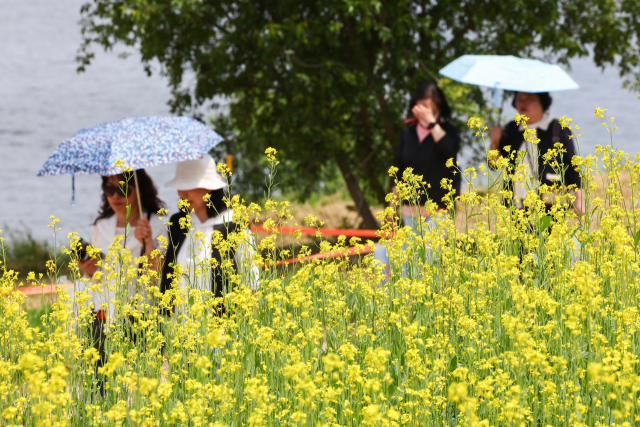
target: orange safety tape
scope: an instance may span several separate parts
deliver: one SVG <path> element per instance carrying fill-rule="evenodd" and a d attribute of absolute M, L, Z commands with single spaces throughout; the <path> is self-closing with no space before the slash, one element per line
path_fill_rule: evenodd
<path fill-rule="evenodd" d="M 343 235 L 347 237 L 376 238 L 381 237 L 378 230 L 374 230 L 366 229 L 368 230 L 352 229 L 327 229 L 321 228 L 319 229 L 311 227 L 275 227 L 265 230 L 264 227 L 252 225 L 250 229 L 254 232 L 269 232 L 273 229 L 280 233 L 292 233 L 295 231 L 299 231 L 303 234 L 310 235 L 315 235 L 318 230 L 324 235 L 336 236 Z"/>
<path fill-rule="evenodd" d="M 35 295 L 48 294 L 52 294 L 56 292 L 56 285 L 52 284 L 42 286 L 29 286 L 16 289 L 21 292 L 26 296 Z M 68 283 L 64 284 L 58 284 L 57 286 L 61 288 L 73 289 L 73 283 Z"/>
<path fill-rule="evenodd" d="M 374 246 L 366 246 L 358 251 L 355 247 L 349 247 L 342 250 L 332 252 L 322 253 L 312 255 L 299 258 L 295 258 L 284 260 L 277 261 L 277 265 L 281 265 L 288 264 L 298 263 L 310 261 L 317 259 L 333 258 L 366 254 L 370 253 L 374 251 Z"/>
<path fill-rule="evenodd" d="M 355 247 L 350 247 L 337 251 L 325 253 L 321 253 L 303 257 L 302 259 L 298 258 L 294 258 L 278 261 L 277 265 L 291 264 L 311 261 L 316 259 L 335 258 L 339 257 L 361 255 L 370 253 L 374 251 L 374 246 L 367 246 L 357 251 Z M 27 296 L 32 295 L 51 294 L 56 292 L 55 285 L 51 284 L 43 286 L 33 286 L 18 288 L 17 290 Z M 338 229 L 327 229 L 331 232 L 344 231 L 375 231 L 373 230 L 360 230 Z M 266 232 L 263 228 L 259 226 L 251 226 L 253 232 Z M 63 287 L 69 289 L 74 288 L 71 282 L 66 284 L 58 284 L 58 287 Z M 292 227 L 279 228 L 281 232 L 291 232 Z M 304 230 L 314 230 L 314 234 L 316 229 L 312 228 L 301 228 Z M 345 233 L 334 234 L 326 233 L 330 235 L 339 235 Z M 327 230 L 322 229 L 323 232 Z"/>

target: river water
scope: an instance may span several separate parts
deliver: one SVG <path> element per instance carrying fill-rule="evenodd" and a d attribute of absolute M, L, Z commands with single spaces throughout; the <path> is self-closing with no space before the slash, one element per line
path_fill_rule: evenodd
<path fill-rule="evenodd" d="M 78 231 L 85 239 L 89 238 L 90 225 L 97 212 L 99 200 L 99 176 L 76 176 L 76 204 L 71 206 L 71 180 L 70 176 L 36 177 L 37 172 L 57 145 L 80 129 L 107 121 L 133 116 L 167 115 L 170 93 L 163 78 L 157 74 L 147 77 L 136 53 L 125 60 L 118 58 L 119 51 L 107 53 L 97 51 L 96 59 L 84 74 L 77 75 L 74 59 L 81 40 L 78 23 L 80 6 L 85 0 L 0 0 L 0 147 L 0 229 L 30 230 L 35 237 L 49 240 L 52 230 L 46 227 L 52 214 L 61 219 L 63 240 L 68 231 Z M 583 153 L 592 153 L 595 145 L 608 143 L 608 135 L 593 114 L 596 107 L 608 108 L 619 129 L 616 134 L 617 147 L 637 153 L 637 132 L 633 127 L 640 110 L 640 102 L 637 95 L 621 89 L 622 82 L 613 68 L 601 72 L 587 58 L 573 61 L 571 75 L 582 88 L 576 91 L 555 94 L 551 112 L 557 116 L 567 115 L 582 127 L 581 148 Z M 172 177 L 175 166 L 169 165 L 148 170 L 157 184 L 162 184 Z M 160 188 L 160 196 L 172 207 L 176 206 L 177 198 L 174 190 Z M 510 117 L 514 112 L 509 105 L 504 112 Z"/>

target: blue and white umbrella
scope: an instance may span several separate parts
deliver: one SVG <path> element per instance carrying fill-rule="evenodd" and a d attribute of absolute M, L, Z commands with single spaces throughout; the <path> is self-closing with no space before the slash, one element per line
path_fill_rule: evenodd
<path fill-rule="evenodd" d="M 508 55 L 463 55 L 450 63 L 439 71 L 440 74 L 453 80 L 474 85 L 492 88 L 496 97 L 498 89 L 513 91 L 534 93 L 570 90 L 579 88 L 578 84 L 563 70 L 558 65 L 545 63 L 538 60 L 521 58 Z"/>
<path fill-rule="evenodd" d="M 71 174 L 76 175 L 98 175 L 109 176 L 119 173 L 114 166 L 116 160 L 124 160 L 127 166 L 135 170 L 165 164 L 201 158 L 224 138 L 197 120 L 187 117 L 139 117 L 119 120 L 105 123 L 78 131 L 75 136 L 61 143 L 39 171 L 38 176 Z"/>
<path fill-rule="evenodd" d="M 221 136 L 197 120 L 187 117 L 139 117 L 124 119 L 105 123 L 78 131 L 73 137 L 62 142 L 39 171 L 38 176 L 72 174 L 72 189 L 74 186 L 73 175 L 97 175 L 108 176 L 120 173 L 114 166 L 117 160 L 123 160 L 127 166 L 135 170 L 165 164 L 197 159 L 204 157 L 213 147 L 223 140 Z"/>

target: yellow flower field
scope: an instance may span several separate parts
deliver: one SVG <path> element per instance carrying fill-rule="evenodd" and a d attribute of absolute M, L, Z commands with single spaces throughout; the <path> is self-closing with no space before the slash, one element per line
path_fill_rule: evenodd
<path fill-rule="evenodd" d="M 510 206 L 513 195 L 495 184 L 485 197 L 474 190 L 474 175 L 484 181 L 491 165 L 506 177 L 513 172 L 507 161 L 488 151 L 485 165 L 460 172 L 468 181 L 468 192 L 450 195 L 449 202 L 465 220 L 442 214 L 437 228 L 417 233 L 400 224 L 393 208 L 381 213 L 383 241 L 392 263 L 388 279 L 371 255 L 315 260 L 286 271 L 276 265 L 275 252 L 283 237 L 275 231 L 259 240 L 252 262 L 261 266 L 260 289 L 254 294 L 247 285 L 247 277 L 235 271 L 230 260 L 222 261 L 229 289 L 221 301 L 198 289 L 208 282 L 209 264 L 200 264 L 187 295 L 176 286 L 163 296 L 156 285 L 158 274 L 148 268 L 134 269 L 120 239 L 103 249 L 102 272 L 88 287 L 110 287 L 117 296 L 115 318 L 107 319 L 104 366 L 94 344 L 96 320 L 86 291 L 77 291 L 73 302 L 62 290 L 41 330 L 29 329 L 15 272 L 3 270 L 0 292 L 0 426 L 164 425 L 207 426 L 628 426 L 640 424 L 639 310 L 640 286 L 638 186 L 640 162 L 608 146 L 598 146 L 597 155 L 574 158 L 574 165 L 558 164 L 553 152 L 547 160 L 556 168 L 577 167 L 582 175 L 584 213 L 580 218 L 570 207 L 574 197 L 571 190 L 555 190 L 557 202 L 549 212 L 535 190 L 530 192 L 521 211 Z M 237 196 L 227 201 L 234 210 L 234 221 L 246 228 L 256 213 L 270 218 L 263 227 L 292 226 L 287 203 L 267 199 L 264 206 L 246 205 Z M 420 178 L 408 173 L 396 178 L 399 197 L 411 201 L 423 190 Z M 125 299 L 127 284 L 137 276 L 152 294 L 152 298 Z M 368 243 L 342 237 L 335 245 L 322 241 L 322 252 L 365 247 Z M 219 248 L 241 247 L 246 239 L 245 233 L 230 233 L 228 241 L 217 240 Z M 70 233 L 64 249 L 74 254 L 79 237 Z M 273 177 L 277 162 L 275 149 L 267 151 Z M 483 137 L 485 127 L 475 118 L 468 123 Z M 604 109 L 596 111 L 609 130 L 614 131 Z M 63 235 L 55 218 L 50 225 L 57 236 Z M 40 279 L 31 274 L 25 281 L 38 285 Z M 319 226 L 318 220 L 310 215 L 306 225 Z M 56 263 L 50 262 L 50 275 L 57 276 Z M 519 166 L 515 169 L 516 180 L 525 176 Z M 78 275 L 77 261 L 72 261 L 71 271 Z M 535 131 L 526 136 L 535 143 Z"/>

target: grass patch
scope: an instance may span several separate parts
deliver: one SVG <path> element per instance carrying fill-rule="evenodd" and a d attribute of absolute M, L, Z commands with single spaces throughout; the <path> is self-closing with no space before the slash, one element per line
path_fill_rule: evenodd
<path fill-rule="evenodd" d="M 41 307 L 28 309 L 25 310 L 27 314 L 26 317 L 30 327 L 35 328 L 39 328 L 41 331 L 44 330 L 42 319 L 43 316 L 49 314 L 51 311 L 51 305 L 46 304 Z"/>
<path fill-rule="evenodd" d="M 46 264 L 52 257 L 53 248 L 47 241 L 35 239 L 29 230 L 25 230 L 17 231 L 13 230 L 8 232 L 8 237 L 5 243 L 5 258 L 4 262 L 7 270 L 12 270 L 19 273 L 19 280 L 25 279 L 28 273 L 32 271 L 37 275 L 42 274 L 45 279 L 47 276 L 47 271 Z M 59 254 L 58 261 L 59 275 L 68 275 L 67 264 L 68 266 L 69 256 Z"/>

